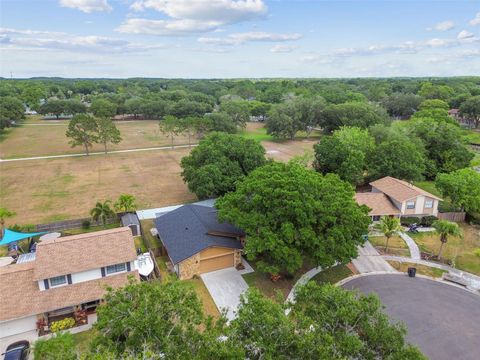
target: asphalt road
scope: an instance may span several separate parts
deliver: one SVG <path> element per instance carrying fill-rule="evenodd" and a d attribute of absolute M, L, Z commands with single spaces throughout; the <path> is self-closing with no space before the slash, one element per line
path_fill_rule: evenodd
<path fill-rule="evenodd" d="M 424 354 L 431 359 L 438 360 L 471 360 L 480 360 L 480 296 L 468 292 L 453 286 L 422 278 L 410 278 L 405 275 L 385 274 L 387 275 L 372 275 L 353 279 L 342 286 L 348 289 L 357 289 L 366 294 L 376 292 L 385 306 L 385 310 L 393 319 L 400 320 L 406 324 L 408 329 L 408 339 L 410 343 L 418 345 Z"/>

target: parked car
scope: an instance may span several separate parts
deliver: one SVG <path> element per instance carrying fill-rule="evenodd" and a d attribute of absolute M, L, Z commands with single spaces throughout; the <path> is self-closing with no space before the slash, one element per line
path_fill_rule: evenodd
<path fill-rule="evenodd" d="M 11 344 L 8 346 L 4 354 L 4 360 L 24 360 L 28 359 L 30 351 L 30 346 L 28 341 L 20 341 Z"/>

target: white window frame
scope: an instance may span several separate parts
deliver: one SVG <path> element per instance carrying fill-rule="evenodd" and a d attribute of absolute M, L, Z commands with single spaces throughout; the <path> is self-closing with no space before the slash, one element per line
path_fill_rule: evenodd
<path fill-rule="evenodd" d="M 112 275 L 119 273 L 126 272 L 127 270 L 127 268 L 126 263 L 119 263 L 117 264 L 116 264 L 105 267 L 105 272 L 107 276 Z M 123 269 L 120 270 L 116 267 L 122 266 L 123 264 Z M 112 268 L 113 266 L 113 271 L 109 271 L 109 268 Z"/>
<path fill-rule="evenodd" d="M 414 200 L 410 200 L 406 202 L 406 209 L 415 209 L 416 205 L 416 202 Z M 412 205 L 409 205 L 410 204 Z"/>
<path fill-rule="evenodd" d="M 68 280 L 66 275 L 62 275 L 60 276 L 56 276 L 48 279 L 49 284 L 50 288 L 52 288 L 64 286 L 68 285 Z M 64 282 L 55 285 L 52 283 L 52 279 L 60 279 L 58 278 L 63 278 L 64 280 Z"/>
<path fill-rule="evenodd" d="M 424 207 L 428 209 L 429 209 L 433 208 L 434 202 L 434 200 L 432 199 L 427 199 L 426 198 Z"/>

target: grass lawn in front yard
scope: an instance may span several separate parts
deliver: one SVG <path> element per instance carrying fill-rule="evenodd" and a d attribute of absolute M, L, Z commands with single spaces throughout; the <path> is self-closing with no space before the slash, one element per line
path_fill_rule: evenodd
<path fill-rule="evenodd" d="M 72 335 L 74 339 L 77 350 L 80 354 L 87 352 L 91 343 L 95 338 L 97 335 L 96 331 L 93 329 L 91 329 L 86 331 L 78 333 Z"/>
<path fill-rule="evenodd" d="M 475 250 L 480 248 L 480 226 L 476 225 L 471 225 L 464 223 L 460 223 L 459 225 L 463 233 L 463 237 L 449 237 L 447 242 L 444 247 L 443 254 L 444 258 L 454 261 L 455 267 L 459 269 L 480 275 L 480 256 L 475 254 Z M 441 244 L 438 233 L 434 232 L 425 233 L 411 234 L 411 236 L 419 246 L 422 251 L 428 252 L 437 255 Z"/>
<path fill-rule="evenodd" d="M 317 282 L 319 284 L 324 284 L 326 283 L 331 284 L 335 284 L 340 281 L 354 274 L 353 273 L 350 268 L 346 265 L 337 265 L 322 271 L 313 277 L 312 280 Z"/>
<path fill-rule="evenodd" d="M 423 265 L 412 263 L 393 261 L 386 260 L 395 270 L 402 272 L 407 273 L 409 267 L 415 267 L 417 274 L 419 274 L 435 278 L 439 278 L 447 271 L 440 269 Z"/>
<path fill-rule="evenodd" d="M 194 278 L 189 280 L 182 280 L 188 283 L 192 284 L 198 296 L 202 302 L 204 312 L 207 316 L 211 316 L 215 318 L 220 318 L 220 313 L 217 308 L 208 290 L 205 286 L 203 282 L 200 278 Z"/>
<path fill-rule="evenodd" d="M 403 256 L 409 256 L 410 254 L 409 249 L 407 245 L 403 239 L 398 236 L 392 236 L 389 241 L 389 245 L 387 253 L 389 254 Z M 369 239 L 370 243 L 380 251 L 383 253 L 386 251 L 384 251 L 386 240 L 386 236 L 371 236 L 370 234 Z"/>
<path fill-rule="evenodd" d="M 254 268 L 254 272 L 242 275 L 249 287 L 256 287 L 264 295 L 275 300 L 281 300 L 277 297 L 280 295 L 282 301 L 284 301 L 298 279 L 306 272 L 314 267 L 310 262 L 306 260 L 301 269 L 297 271 L 294 275 L 289 277 L 283 276 L 277 281 L 273 282 L 268 274 L 260 272 L 252 262 L 249 264 Z"/>

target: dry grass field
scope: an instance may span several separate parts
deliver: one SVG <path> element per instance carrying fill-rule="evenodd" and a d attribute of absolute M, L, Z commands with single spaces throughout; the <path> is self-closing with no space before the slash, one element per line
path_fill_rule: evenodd
<path fill-rule="evenodd" d="M 72 218 L 86 217 L 97 200 L 115 199 L 122 193 L 134 194 L 140 208 L 147 208 L 181 203 L 195 199 L 181 179 L 179 161 L 188 153 L 189 149 L 177 149 L 136 153 L 114 154 L 85 157 L 0 163 L 0 205 L 16 212 L 16 216 L 8 220 L 9 223 L 39 223 Z"/>
<path fill-rule="evenodd" d="M 0 142 L 0 158 L 10 158 L 40 156 L 65 154 L 80 153 L 84 153 L 84 149 L 81 145 L 73 148 L 69 145 L 68 139 L 65 135 L 68 124 L 68 120 L 40 120 L 36 117 L 29 117 L 21 126 L 10 129 Z M 158 121 L 152 120 L 146 120 L 144 121 L 129 121 L 115 122 L 121 133 L 123 140 L 117 145 L 109 144 L 109 150 L 120 150 L 171 145 L 171 140 L 162 134 L 159 130 Z M 177 136 L 174 140 L 174 145 L 188 144 L 188 137 L 184 136 Z M 105 150 L 102 144 L 96 144 L 91 150 L 92 152 Z M 192 139 L 193 143 L 197 139 Z"/>
<path fill-rule="evenodd" d="M 59 220 L 86 217 L 97 200 L 116 199 L 122 192 L 136 196 L 139 208 L 161 207 L 195 200 L 195 195 L 189 192 L 181 177 L 180 160 L 191 151 L 186 148 L 180 149 L 101 155 L 86 157 L 73 157 L 0 163 L 0 205 L 17 213 L 15 217 L 8 219 L 8 223 L 30 224 L 43 223 Z M 48 129 L 58 128 L 55 126 L 29 126 L 15 129 L 8 136 L 0 145 L 2 152 L 8 151 L 9 154 L 44 155 L 54 152 L 67 153 L 73 150 L 63 144 L 56 144 L 44 137 Z M 267 151 L 267 156 L 283 162 L 296 155 L 302 155 L 306 151 L 313 152 L 313 140 L 299 140 L 282 142 L 264 141 L 263 144 Z M 120 125 L 130 127 L 133 134 L 151 126 L 156 127 L 156 122 L 150 124 L 145 121 Z M 40 130 L 43 137 L 32 139 L 27 152 L 22 146 L 27 138 L 21 134 Z M 132 134 L 130 144 L 135 144 Z M 141 137 L 139 134 L 136 145 Z"/>

